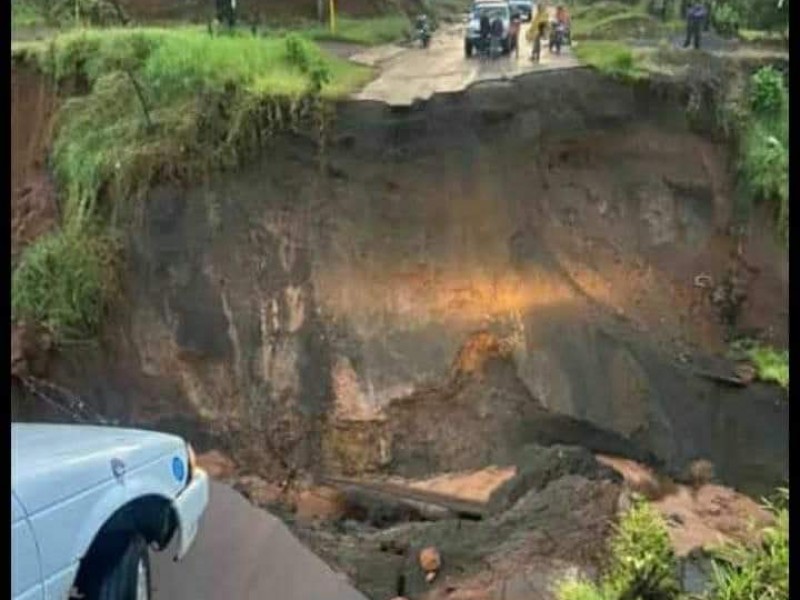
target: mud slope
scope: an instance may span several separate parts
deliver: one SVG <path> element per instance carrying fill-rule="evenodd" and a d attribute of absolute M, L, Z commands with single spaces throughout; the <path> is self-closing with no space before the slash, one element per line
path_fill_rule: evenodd
<path fill-rule="evenodd" d="M 725 150 L 688 129 L 681 104 L 601 78 L 585 69 L 539 75 L 432 99 L 427 105 L 394 112 L 379 104 L 340 104 L 327 157 L 321 166 L 314 143 L 299 136 L 277 140 L 261 161 L 237 175 L 186 190 L 163 188 L 151 193 L 132 238 L 128 298 L 103 348 L 61 357 L 52 375 L 130 420 L 155 423 L 171 411 L 188 422 L 187 411 L 237 435 L 233 443 L 267 466 L 269 453 L 281 454 L 285 464 L 342 471 L 382 469 L 410 473 L 446 468 L 471 468 L 510 454 L 520 444 L 579 435 L 587 426 L 548 426 L 541 415 L 564 414 L 608 430 L 679 471 L 698 456 L 712 459 L 722 480 L 757 494 L 788 477 L 788 404 L 779 389 L 765 386 L 727 387 L 693 374 L 696 368 L 724 370 L 730 366 L 711 359 L 724 348 L 725 333 L 745 327 L 771 331 L 778 344 L 787 338 L 787 260 L 771 242 L 769 225 L 756 214 L 739 256 L 736 241 L 728 236 L 733 195 Z M 698 273 L 711 276 L 711 287 L 694 286 Z M 743 304 L 725 291 L 735 287 L 746 294 Z"/>

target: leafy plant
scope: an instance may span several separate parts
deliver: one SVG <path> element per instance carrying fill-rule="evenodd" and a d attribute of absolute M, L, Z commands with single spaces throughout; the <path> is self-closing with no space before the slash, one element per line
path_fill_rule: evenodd
<path fill-rule="evenodd" d="M 769 66 L 760 68 L 751 78 L 750 93 L 751 106 L 754 112 L 762 115 L 775 116 L 780 114 L 788 100 L 786 88 L 782 74 L 777 70 Z"/>
<path fill-rule="evenodd" d="M 727 4 L 719 4 L 712 13 L 712 19 L 715 30 L 720 34 L 724 36 L 732 36 L 738 33 L 740 27 L 742 22 L 742 18 L 740 13 L 734 5 L 725 3 Z"/>
<path fill-rule="evenodd" d="M 774 524 L 763 531 L 759 544 L 732 543 L 719 550 L 713 564 L 713 576 L 711 596 L 714 600 L 789 600 L 789 532 L 788 489 L 780 489 L 777 501 L 765 502 L 766 507 L 775 519 Z"/>
<path fill-rule="evenodd" d="M 569 580 L 560 582 L 556 589 L 557 600 L 625 600 L 629 599 L 672 600 L 678 596 L 680 588 L 677 576 L 677 561 L 671 546 L 666 526 L 660 515 L 645 501 L 636 498 L 632 507 L 623 515 L 610 542 L 610 562 L 599 584 L 580 580 Z"/>
<path fill-rule="evenodd" d="M 616 598 L 647 598 L 653 600 L 674 598 L 679 590 L 677 575 L 677 561 L 671 546 L 666 525 L 661 517 L 651 505 L 639 499 L 622 518 L 611 543 L 611 564 L 605 578 L 605 584 Z"/>
<path fill-rule="evenodd" d="M 639 71 L 636 58 L 631 48 L 624 44 L 613 42 L 587 41 L 576 45 L 574 51 L 576 55 L 580 60 L 598 70 L 609 75 L 627 77 L 636 77 Z"/>
<path fill-rule="evenodd" d="M 12 313 L 15 319 L 28 319 L 40 323 L 52 331 L 58 339 L 83 338 L 96 333 L 111 299 L 117 288 L 115 270 L 118 250 L 112 238 L 104 234 L 74 228 L 42 236 L 26 249 L 12 279 Z"/>

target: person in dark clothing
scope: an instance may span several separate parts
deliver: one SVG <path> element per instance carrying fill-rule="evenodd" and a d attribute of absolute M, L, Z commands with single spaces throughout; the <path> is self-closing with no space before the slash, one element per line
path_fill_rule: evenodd
<path fill-rule="evenodd" d="M 217 20 L 221 23 L 227 24 L 229 28 L 233 28 L 235 25 L 235 16 L 236 0 L 216 0 L 216 8 Z"/>
<path fill-rule="evenodd" d="M 687 11 L 687 33 L 685 42 L 683 46 L 686 49 L 692 42 L 695 49 L 699 49 L 700 45 L 701 31 L 707 14 L 705 6 L 700 1 L 696 0 Z"/>
<path fill-rule="evenodd" d="M 480 29 L 481 49 L 485 51 L 488 50 L 489 43 L 489 39 L 491 27 L 491 23 L 489 17 L 485 14 L 480 17 Z"/>

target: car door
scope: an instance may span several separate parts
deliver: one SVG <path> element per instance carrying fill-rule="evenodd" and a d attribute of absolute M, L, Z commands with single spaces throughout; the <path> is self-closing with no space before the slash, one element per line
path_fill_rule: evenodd
<path fill-rule="evenodd" d="M 12 571 L 11 584 L 11 599 L 16 600 L 44 600 L 44 594 L 42 581 L 38 546 L 24 508 L 12 490 L 11 497 L 11 567 Z"/>

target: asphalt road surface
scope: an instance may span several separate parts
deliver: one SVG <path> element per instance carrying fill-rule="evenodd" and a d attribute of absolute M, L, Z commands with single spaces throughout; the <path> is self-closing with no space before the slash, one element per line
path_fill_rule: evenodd
<path fill-rule="evenodd" d="M 278 518 L 252 505 L 238 493 L 227 486 L 212 481 L 210 493 L 210 503 L 193 546 L 181 562 L 173 562 L 171 549 L 152 555 L 154 599 L 161 600 L 366 600 L 366 598 L 301 543 Z"/>
<path fill-rule="evenodd" d="M 545 43 L 542 50 L 541 62 L 537 64 L 530 60 L 531 45 L 525 40 L 528 25 L 524 23 L 520 35 L 520 48 L 518 58 L 514 54 L 493 59 L 476 57 L 466 58 L 464 52 L 464 25 L 444 27 L 434 33 L 429 48 L 390 46 L 380 46 L 350 56 L 350 60 L 380 69 L 380 75 L 354 96 L 358 99 L 380 101 L 393 105 L 410 105 L 415 100 L 425 100 L 435 93 L 460 91 L 475 83 L 508 80 L 531 71 L 569 68 L 579 66 L 569 47 L 564 46 L 560 55 L 549 54 Z"/>

